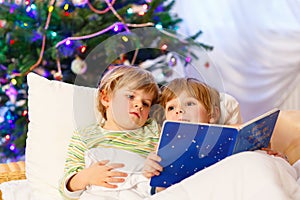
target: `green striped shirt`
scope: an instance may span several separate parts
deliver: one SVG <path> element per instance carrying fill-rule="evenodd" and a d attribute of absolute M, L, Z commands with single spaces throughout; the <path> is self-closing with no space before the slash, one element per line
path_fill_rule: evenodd
<path fill-rule="evenodd" d="M 67 156 L 65 164 L 65 175 L 60 188 L 62 193 L 65 185 L 66 178 L 72 174 L 81 170 L 85 167 L 85 152 L 90 149 L 99 147 L 110 148 L 118 148 L 124 150 L 130 151 L 146 157 L 150 152 L 154 151 L 159 139 L 159 129 L 156 121 L 149 119 L 144 126 L 140 128 L 135 130 L 123 131 L 112 131 L 103 129 L 99 124 L 94 124 L 80 130 L 76 130 L 73 135 L 70 142 L 68 149 Z"/>

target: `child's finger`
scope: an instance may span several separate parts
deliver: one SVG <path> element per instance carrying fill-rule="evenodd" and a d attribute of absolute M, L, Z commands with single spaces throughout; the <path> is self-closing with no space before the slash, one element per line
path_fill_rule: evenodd
<path fill-rule="evenodd" d="M 109 182 L 105 182 L 100 185 L 107 188 L 117 188 L 118 186 L 117 185 L 108 183 Z"/>
<path fill-rule="evenodd" d="M 96 162 L 100 165 L 105 165 L 110 161 L 108 160 L 104 160 Z"/>
<path fill-rule="evenodd" d="M 148 156 L 147 158 L 157 162 L 160 162 L 161 161 L 161 157 L 156 154 L 157 153 L 151 152 Z"/>
<path fill-rule="evenodd" d="M 110 170 L 118 168 L 121 168 L 125 166 L 123 163 L 111 163 L 105 166 L 109 167 L 109 171 Z"/>
<path fill-rule="evenodd" d="M 107 177 L 106 180 L 106 182 L 111 183 L 121 183 L 125 181 L 125 179 L 123 178 Z"/>
<path fill-rule="evenodd" d="M 144 172 L 143 174 L 146 178 L 150 178 L 154 176 L 155 174 L 157 176 L 161 173 L 157 171 L 155 172 Z"/>
<path fill-rule="evenodd" d="M 118 171 L 110 171 L 108 174 L 109 177 L 126 177 L 129 175 L 127 173 Z"/>

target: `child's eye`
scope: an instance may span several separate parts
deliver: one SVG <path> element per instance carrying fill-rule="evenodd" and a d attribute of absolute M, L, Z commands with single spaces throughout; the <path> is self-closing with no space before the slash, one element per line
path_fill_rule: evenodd
<path fill-rule="evenodd" d="M 193 106 L 197 104 L 193 102 L 192 102 L 187 102 L 186 105 L 189 106 Z"/>
<path fill-rule="evenodd" d="M 134 95 L 130 94 L 129 95 L 128 93 L 127 98 L 131 100 L 134 99 Z"/>
<path fill-rule="evenodd" d="M 174 106 L 169 106 L 167 109 L 167 111 L 171 111 L 175 109 Z"/>
<path fill-rule="evenodd" d="M 150 107 L 150 104 L 146 102 L 143 102 L 143 106 L 146 107 Z"/>

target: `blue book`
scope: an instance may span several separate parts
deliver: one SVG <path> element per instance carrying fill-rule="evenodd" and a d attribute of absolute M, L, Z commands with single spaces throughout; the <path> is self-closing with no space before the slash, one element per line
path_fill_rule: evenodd
<path fill-rule="evenodd" d="M 231 155 L 244 151 L 250 151 L 268 147 L 280 110 L 274 109 L 238 127 L 222 125 L 201 123 L 195 123 L 172 121 L 165 121 L 163 125 L 157 153 L 162 159 L 160 163 L 163 169 L 159 176 L 154 176 L 151 178 L 150 185 L 158 187 L 168 187 L 175 184 L 201 170 L 212 165 L 221 160 Z"/>

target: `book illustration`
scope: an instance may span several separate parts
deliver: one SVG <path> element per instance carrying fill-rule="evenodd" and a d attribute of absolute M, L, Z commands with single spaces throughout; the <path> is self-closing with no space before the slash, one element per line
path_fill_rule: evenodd
<path fill-rule="evenodd" d="M 261 116 L 255 120 L 252 120 L 244 125 L 239 131 L 237 141 L 235 147 L 235 149 L 233 153 L 237 153 L 242 151 L 251 150 L 255 150 L 260 149 L 264 147 L 268 147 L 274 128 L 280 111 L 276 109 L 275 109 Z"/>
<path fill-rule="evenodd" d="M 160 175 L 152 177 L 150 183 L 151 186 L 166 187 L 179 182 L 184 179 L 205 168 L 235 153 L 243 151 L 260 149 L 268 146 L 279 112 L 279 110 L 274 110 L 261 116 L 239 128 L 232 127 L 221 125 L 217 125 L 201 123 L 176 122 L 172 121 L 167 121 L 164 123 L 157 153 L 162 159 L 160 165 L 164 168 Z"/>

